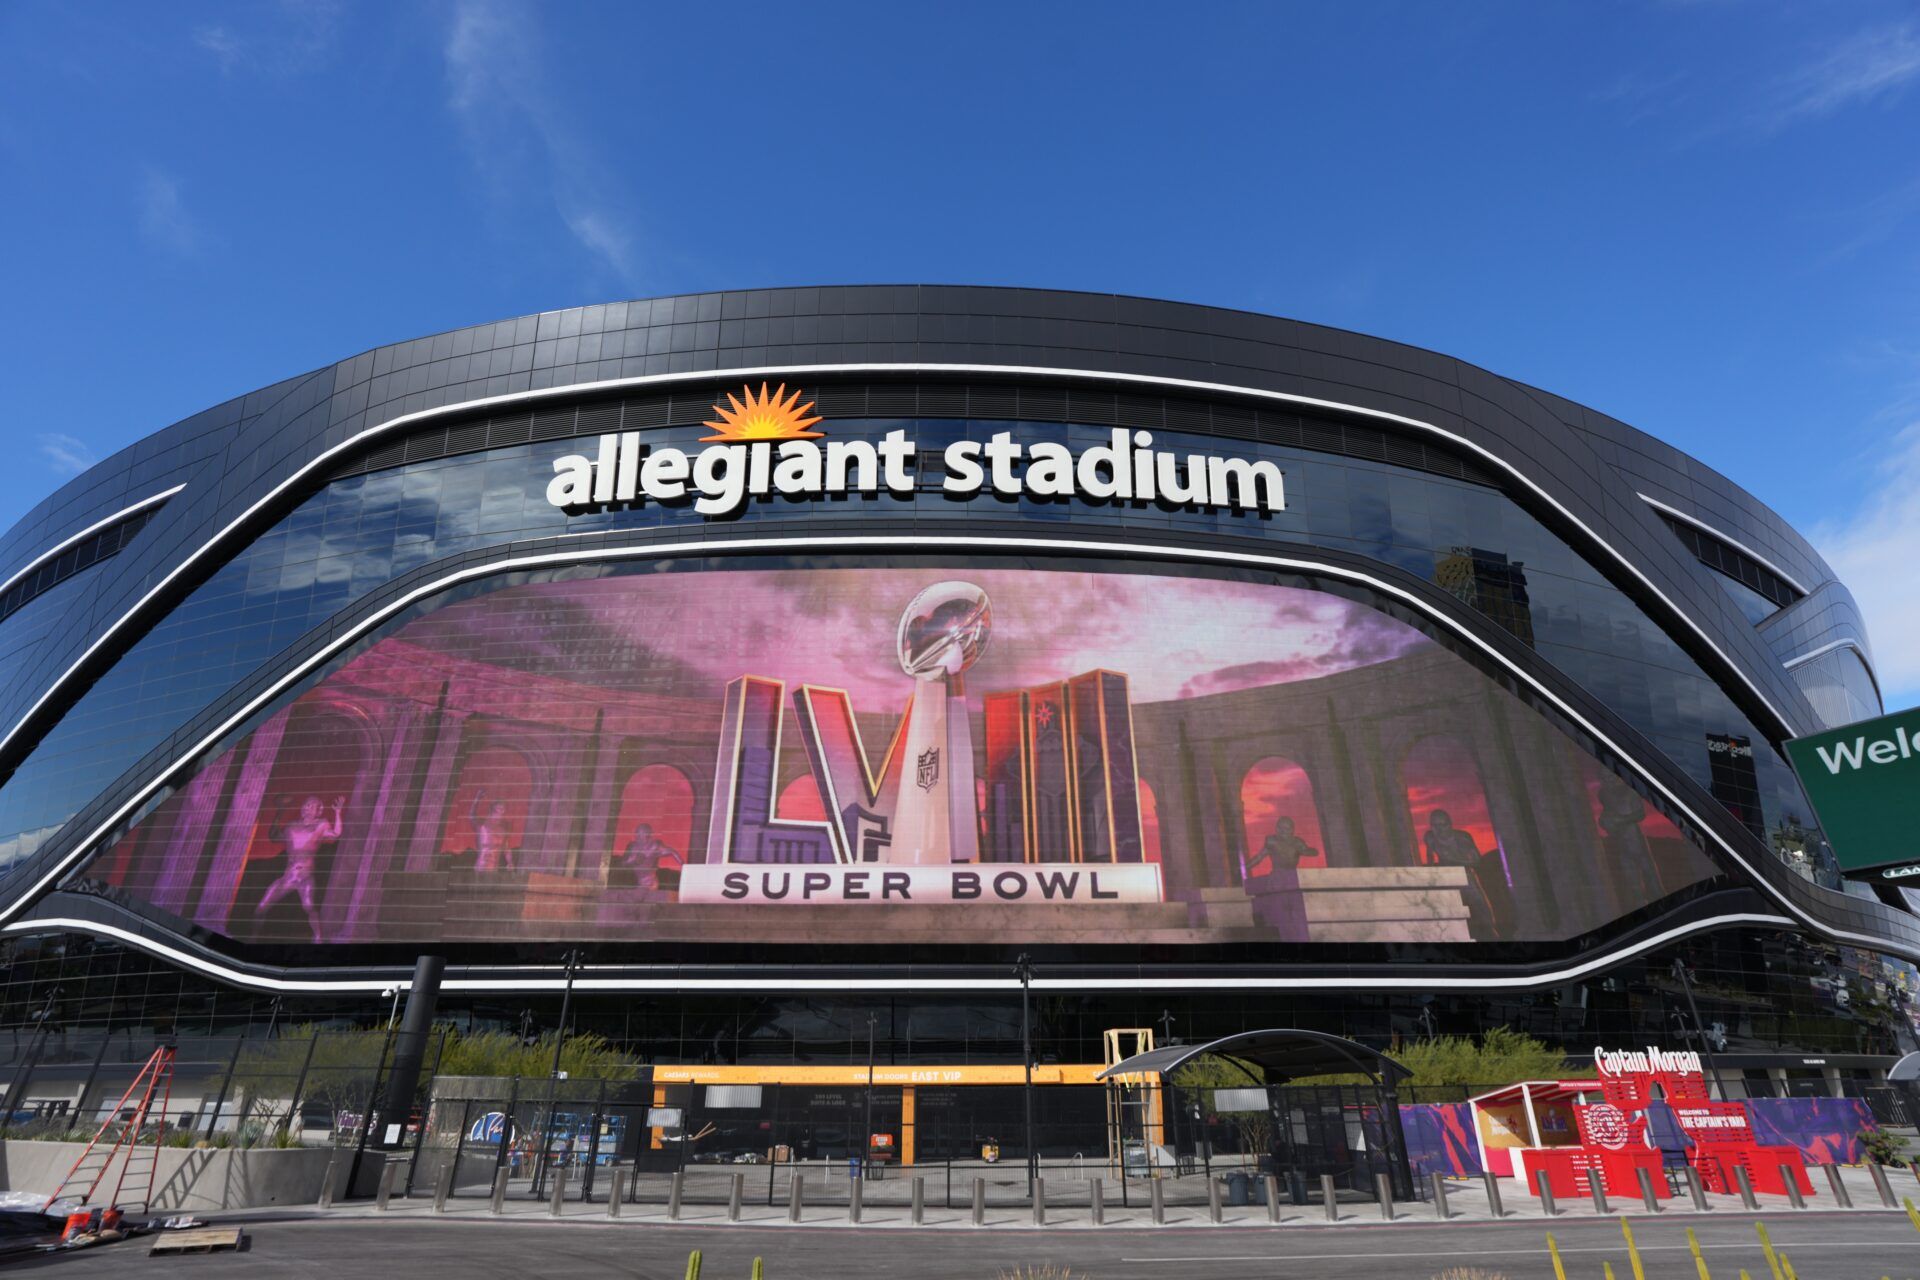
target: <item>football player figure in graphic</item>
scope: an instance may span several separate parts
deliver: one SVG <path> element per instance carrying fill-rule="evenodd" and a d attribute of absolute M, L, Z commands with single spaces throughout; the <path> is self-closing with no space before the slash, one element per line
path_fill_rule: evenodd
<path fill-rule="evenodd" d="M 308 796 L 303 803 L 298 818 L 271 829 L 268 838 L 285 844 L 287 860 L 286 870 L 263 894 L 256 910 L 263 912 L 288 894 L 296 895 L 307 916 L 315 944 L 323 940 L 314 900 L 316 858 L 321 846 L 339 839 L 342 833 L 342 814 L 345 797 L 336 797 L 331 807 L 331 819 L 325 818 L 322 802 L 318 796 Z"/>
<path fill-rule="evenodd" d="M 1318 850 L 1297 835 L 1294 820 L 1286 815 L 1276 818 L 1274 831 L 1267 837 L 1262 846 L 1248 861 L 1247 872 L 1249 876 L 1269 874 L 1276 869 L 1295 870 L 1303 859 L 1317 856 Z"/>
<path fill-rule="evenodd" d="M 514 850 L 509 843 L 511 834 L 506 801 L 495 800 L 488 805 L 486 788 L 480 788 L 470 806 L 469 819 L 474 830 L 475 850 L 474 869 L 478 872 L 491 872 L 504 867 L 514 871 Z"/>
<path fill-rule="evenodd" d="M 616 856 L 609 871 L 609 887 L 658 890 L 670 887 L 661 883 L 662 873 L 670 880 L 677 875 L 683 863 L 680 853 L 656 836 L 650 824 L 640 822 L 623 852 Z"/>
<path fill-rule="evenodd" d="M 1598 820 L 1604 836 L 1604 846 L 1609 864 L 1626 877 L 1637 902 L 1651 901 L 1660 895 L 1660 885 L 1650 846 L 1641 827 L 1647 816 L 1646 803 L 1619 777 L 1609 774 L 1601 780 L 1598 793 L 1600 809 Z"/>
<path fill-rule="evenodd" d="M 1450 815 L 1446 810 L 1436 809 L 1431 812 L 1424 843 L 1428 855 L 1440 865 L 1464 867 L 1468 870 L 1468 883 L 1462 895 L 1469 910 L 1469 931 L 1473 937 L 1488 937 L 1494 934 L 1493 914 L 1481 871 L 1482 855 L 1471 833 L 1453 826 Z"/>

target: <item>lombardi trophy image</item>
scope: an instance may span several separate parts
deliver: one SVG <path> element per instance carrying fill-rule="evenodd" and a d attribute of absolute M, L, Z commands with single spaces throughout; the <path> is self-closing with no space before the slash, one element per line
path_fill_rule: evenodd
<path fill-rule="evenodd" d="M 916 682 L 900 764 L 903 770 L 888 861 L 918 865 L 944 865 L 978 860 L 978 837 L 973 745 L 962 673 L 985 653 L 991 624 L 989 599 L 982 588 L 966 581 L 945 581 L 920 590 L 907 607 L 898 625 L 897 646 L 900 665 Z"/>

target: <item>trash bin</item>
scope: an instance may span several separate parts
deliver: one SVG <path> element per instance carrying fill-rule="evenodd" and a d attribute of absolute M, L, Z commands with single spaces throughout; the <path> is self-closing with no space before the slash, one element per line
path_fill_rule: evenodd
<path fill-rule="evenodd" d="M 1249 1175 L 1243 1171 L 1233 1171 L 1226 1176 L 1228 1195 L 1227 1203 L 1232 1206 L 1246 1206 L 1251 1204 L 1250 1188 L 1251 1182 Z"/>

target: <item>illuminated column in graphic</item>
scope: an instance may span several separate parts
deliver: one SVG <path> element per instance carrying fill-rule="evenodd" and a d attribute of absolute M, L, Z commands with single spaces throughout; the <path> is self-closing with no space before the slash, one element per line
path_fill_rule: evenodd
<path fill-rule="evenodd" d="M 962 673 L 984 653 L 990 629 L 990 606 L 985 592 L 974 584 L 949 580 L 921 590 L 903 613 L 897 633 L 898 656 L 904 671 L 919 683 L 911 706 L 900 763 L 904 771 L 897 804 L 895 827 L 887 861 L 931 866 L 976 861 L 978 853 L 973 747 Z"/>

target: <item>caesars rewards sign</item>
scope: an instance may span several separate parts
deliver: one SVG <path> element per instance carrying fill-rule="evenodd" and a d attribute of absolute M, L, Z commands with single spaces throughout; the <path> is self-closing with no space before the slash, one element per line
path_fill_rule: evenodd
<path fill-rule="evenodd" d="M 1107 669 L 1066 674 L 1048 684 L 983 693 L 987 775 L 1036 800 L 1019 824 L 984 831 L 976 803 L 976 760 L 964 673 L 987 650 L 992 604 L 973 582 L 932 582 L 907 603 L 897 626 L 895 659 L 913 684 L 896 731 L 876 764 L 862 741 L 848 693 L 803 683 L 791 692 L 791 708 L 826 812 L 822 822 L 774 817 L 777 763 L 788 695 L 784 681 L 744 674 L 727 685 L 706 862 L 684 867 L 677 892 L 681 902 L 805 905 L 1142 903 L 1164 898 L 1159 867 L 1145 858 L 1127 676 Z M 718 406 L 702 451 L 648 446 L 636 431 L 602 435 L 595 454 L 556 458 L 547 500 L 567 511 L 645 502 L 686 503 L 710 518 L 734 517 L 752 497 L 914 492 L 917 443 L 899 428 L 878 439 L 825 441 L 800 393 L 763 386 Z M 1075 451 L 1055 442 L 1016 443 L 1009 432 L 945 447 L 945 493 L 1157 502 L 1173 506 L 1284 511 L 1284 475 L 1273 462 L 1155 451 L 1150 432 L 1115 429 L 1108 443 Z"/>

